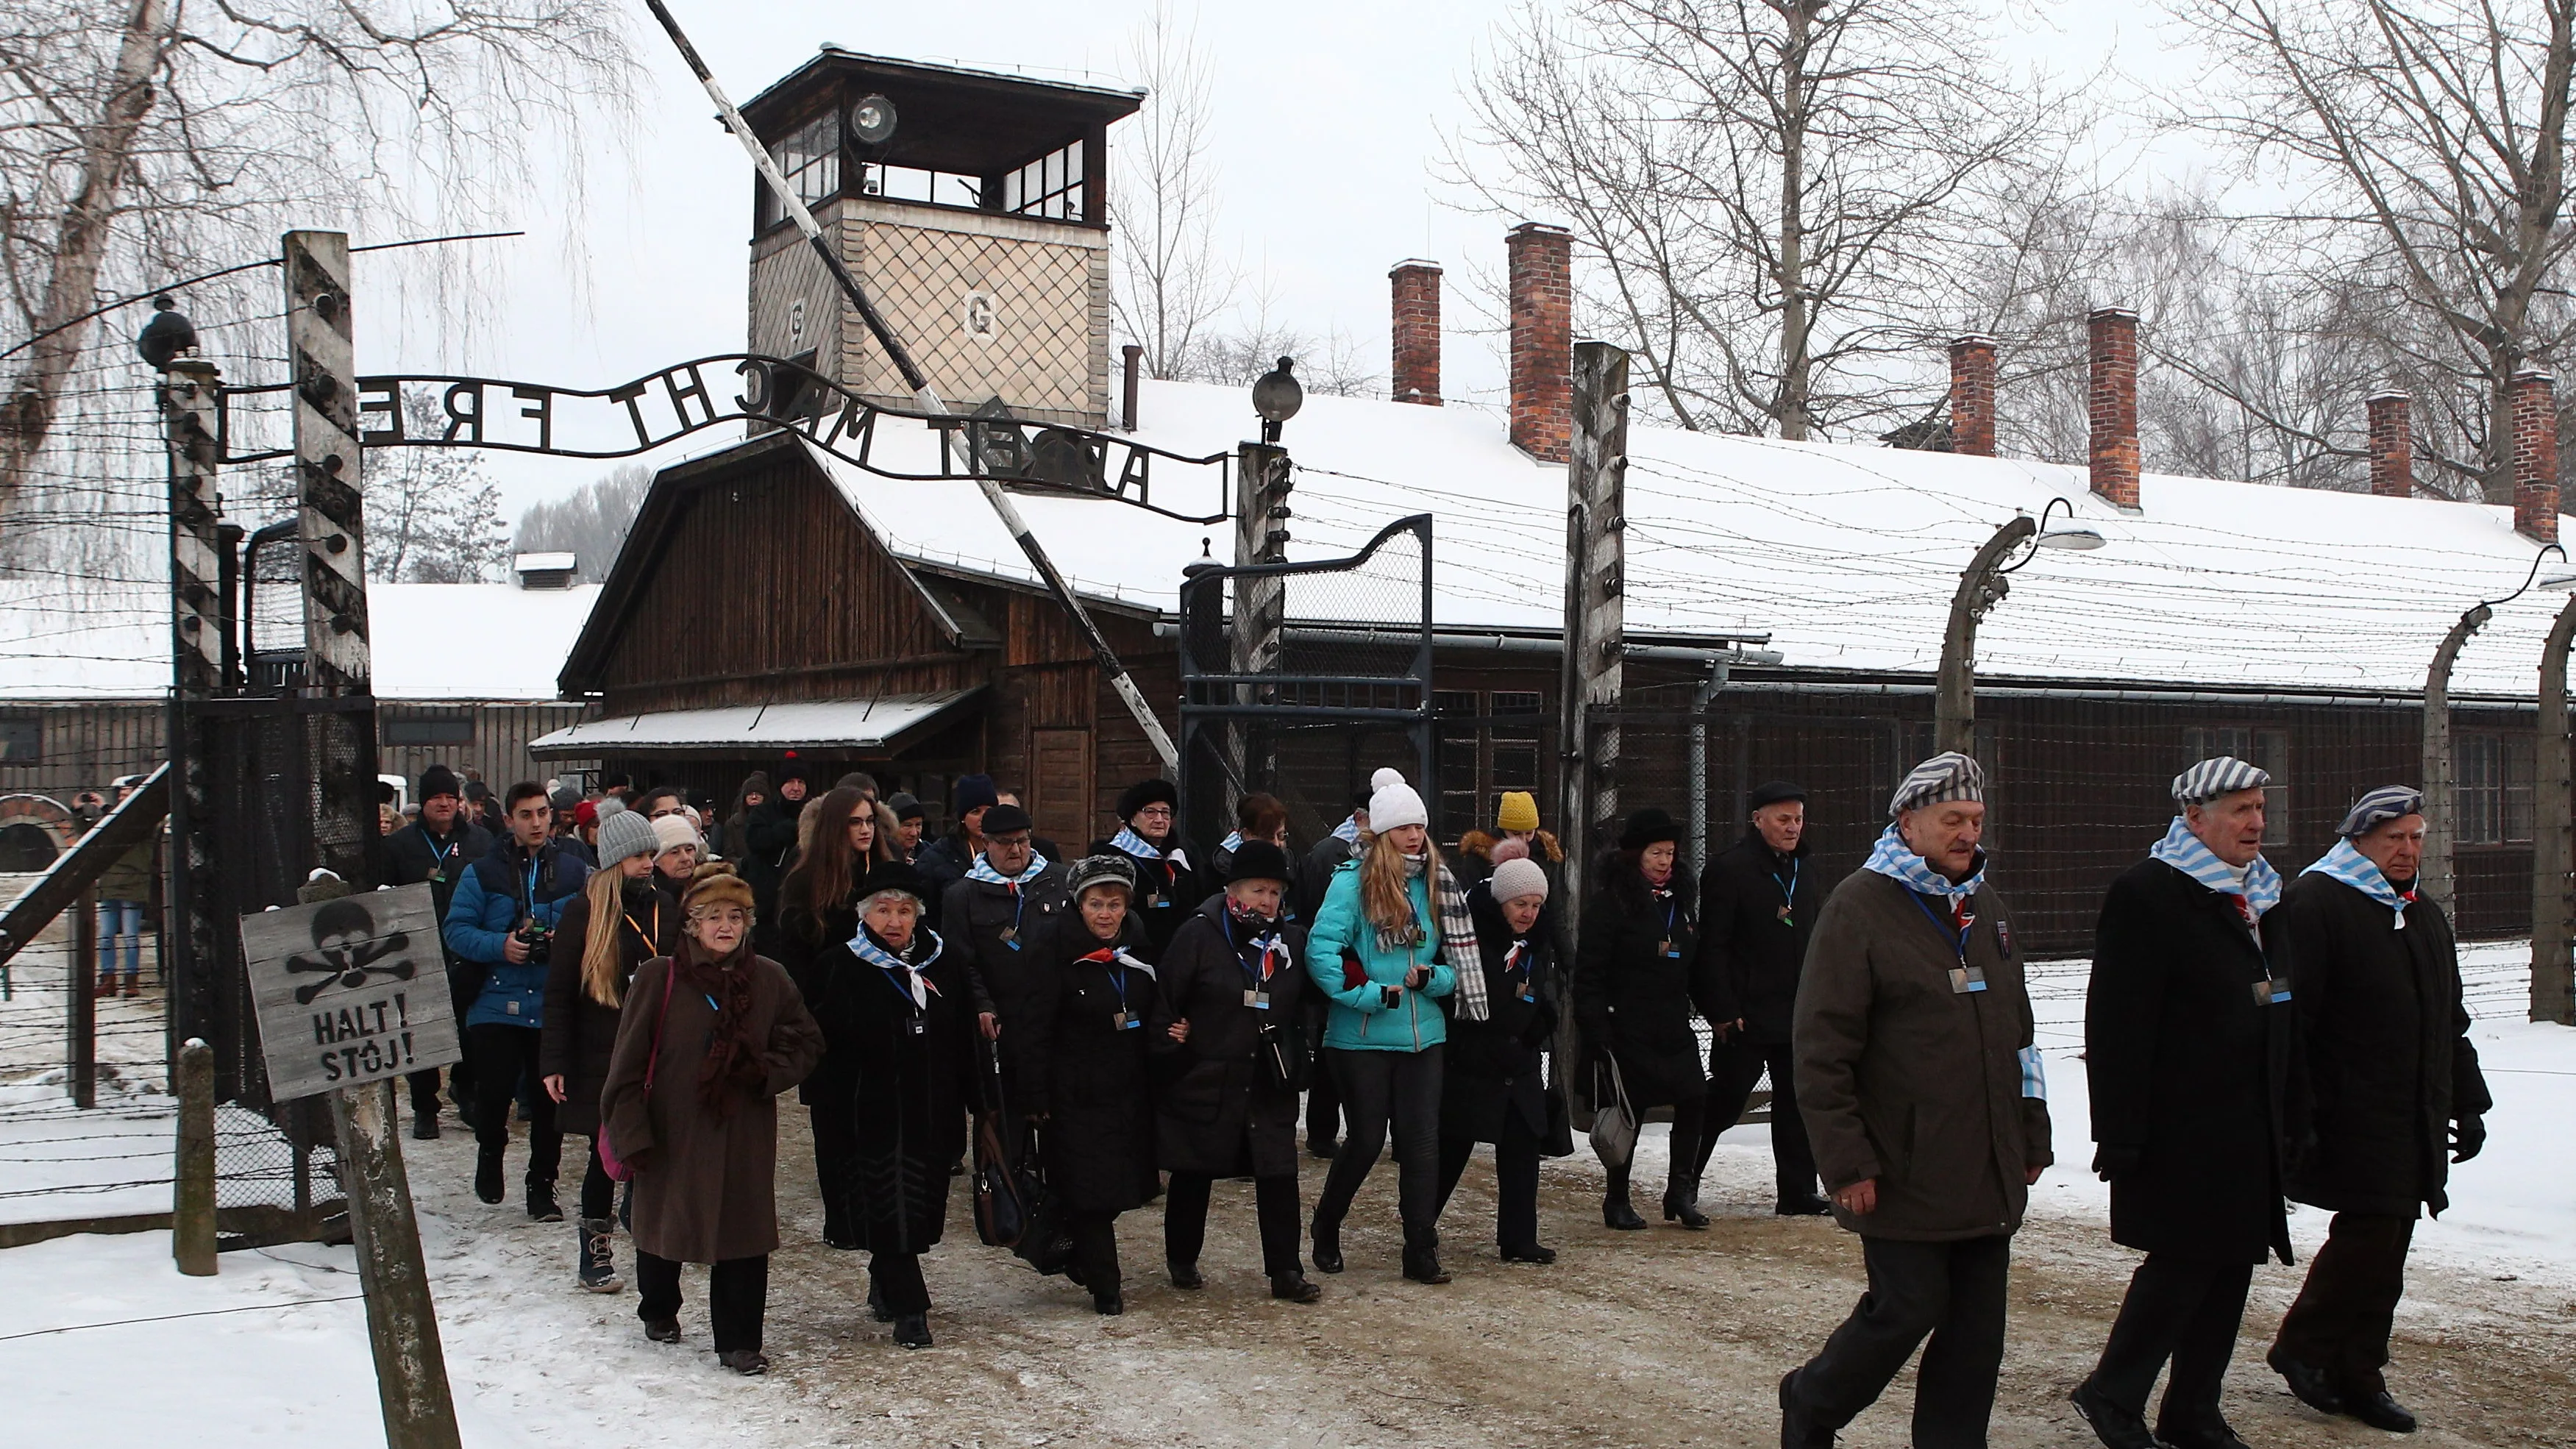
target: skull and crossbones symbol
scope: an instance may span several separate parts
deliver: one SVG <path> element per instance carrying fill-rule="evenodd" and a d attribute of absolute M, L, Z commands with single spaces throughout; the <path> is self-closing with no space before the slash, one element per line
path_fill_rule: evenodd
<path fill-rule="evenodd" d="M 395 980 L 409 980 L 415 967 L 408 959 L 381 966 L 373 964 L 389 954 L 402 951 L 409 945 L 407 932 L 398 931 L 380 940 L 373 939 L 376 924 L 369 909 L 359 900 L 344 899 L 327 902 L 314 915 L 311 926 L 318 959 L 290 955 L 283 964 L 289 973 L 324 973 L 321 978 L 296 988 L 294 1001 L 305 1006 L 329 988 L 363 986 L 371 976 L 380 975 Z"/>

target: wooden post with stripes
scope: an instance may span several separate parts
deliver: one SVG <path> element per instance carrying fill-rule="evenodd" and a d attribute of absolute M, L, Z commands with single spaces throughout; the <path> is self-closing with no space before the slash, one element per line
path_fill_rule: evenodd
<path fill-rule="evenodd" d="M 219 497 L 221 374 L 212 361 L 185 356 L 171 360 L 158 391 L 168 456 L 174 676 L 164 741 L 170 763 L 170 930 L 173 1030 L 178 1039 L 216 1036 L 214 974 L 221 950 L 214 900 L 215 876 L 208 760 L 197 733 L 198 705 L 229 687 L 225 678 L 224 547 Z"/>

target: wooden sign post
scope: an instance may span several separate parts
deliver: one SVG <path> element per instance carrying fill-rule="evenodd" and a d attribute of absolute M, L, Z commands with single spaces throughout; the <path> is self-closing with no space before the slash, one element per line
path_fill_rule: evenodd
<path fill-rule="evenodd" d="M 459 1449 L 452 1399 L 395 1122 L 392 1080 L 413 1071 L 451 1064 L 462 1056 L 439 945 L 431 887 L 427 883 L 244 916 L 240 934 L 273 1097 L 279 1101 L 329 1091 L 378 1380 L 388 1449 Z"/>

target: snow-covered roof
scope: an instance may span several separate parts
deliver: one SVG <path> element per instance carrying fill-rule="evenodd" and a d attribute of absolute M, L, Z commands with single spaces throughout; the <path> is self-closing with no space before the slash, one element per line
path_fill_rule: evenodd
<path fill-rule="evenodd" d="M 2418 690 L 2436 644 L 2464 609 L 2521 585 L 2537 552 L 2502 507 L 2295 489 L 2147 473 L 2135 513 L 2092 497 L 2085 467 L 2072 465 L 1633 427 L 1626 483 L 1625 619 L 1632 634 L 1703 637 L 1767 632 L 1789 667 L 1932 673 L 1958 573 L 2000 524 L 2063 497 L 2107 546 L 2086 554 L 2045 549 L 2017 572 L 1978 634 L 1979 678 L 2151 682 L 2398 692 Z M 1435 513 L 1435 619 L 1442 627 L 1552 629 L 1560 624 L 1566 508 L 1564 468 L 1535 462 L 1508 444 L 1500 419 L 1485 411 L 1311 395 L 1283 438 L 1297 465 L 1289 556 L 1307 560 L 1351 553 L 1394 517 Z M 1084 596 L 1171 611 L 1186 566 L 1211 538 L 1224 558 L 1231 529 L 1182 523 L 1112 501 L 1019 493 L 1015 501 L 1058 565 Z M 905 559 L 1035 583 L 1035 573 L 969 483 L 888 480 L 816 451 L 816 459 L 887 546 Z M 1147 381 L 1138 440 L 1190 456 L 1225 451 L 1257 427 L 1244 389 Z M 2529 696 L 2542 636 L 2562 596 L 2537 591 L 2503 608 L 2458 660 L 2455 693 Z M 1218 472 L 1157 464 L 1155 502 L 1188 513 L 1220 511 Z M 876 434 L 877 457 L 926 471 L 929 436 L 888 422 Z"/>
<path fill-rule="evenodd" d="M 513 555 L 513 571 L 521 573 L 536 571 L 569 571 L 578 565 L 578 554 L 567 551 L 548 552 L 520 552 Z"/>
<path fill-rule="evenodd" d="M 556 590 L 525 590 L 509 584 L 370 584 L 368 592 L 376 696 L 389 701 L 550 701 L 557 698 L 556 677 L 599 589 L 595 584 Z M 45 700 L 155 698 L 166 694 L 172 679 L 170 605 L 166 588 L 154 581 L 72 591 L 28 583 L 0 584 L 0 699 Z"/>
<path fill-rule="evenodd" d="M 957 691 L 919 696 L 786 703 L 659 712 L 582 721 L 531 741 L 530 750 L 537 755 L 590 755 L 662 750 L 737 749 L 759 753 L 784 749 L 879 749 L 933 720 L 972 691 Z"/>

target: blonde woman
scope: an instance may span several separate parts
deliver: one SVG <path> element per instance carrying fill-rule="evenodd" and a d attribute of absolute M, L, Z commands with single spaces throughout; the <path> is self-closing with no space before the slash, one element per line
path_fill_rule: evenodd
<path fill-rule="evenodd" d="M 668 953 L 680 939 L 679 885 L 655 868 L 659 839 L 654 825 L 630 810 L 613 815 L 600 832 L 601 863 L 560 916 L 547 969 L 538 1068 L 544 1090 L 555 1105 L 558 1131 L 584 1136 L 591 1144 L 579 1203 L 577 1284 L 588 1291 L 607 1293 L 623 1289 L 610 1253 L 615 1185 L 606 1172 L 597 1148 L 600 1097 L 619 1029 L 622 1002 L 634 972 L 643 962 Z"/>
<path fill-rule="evenodd" d="M 1464 1015 L 1484 1019 L 1483 980 L 1462 893 L 1429 838 L 1427 811 L 1418 793 L 1393 769 L 1375 773 L 1360 854 L 1334 872 L 1305 947 L 1308 973 L 1332 1003 L 1324 1038 L 1324 1061 L 1340 1094 L 1350 1128 L 1329 1172 L 1312 1221 L 1313 1261 L 1325 1273 L 1343 1271 L 1338 1231 L 1356 1193 L 1374 1166 L 1392 1126 L 1399 1163 L 1404 1276 L 1424 1284 L 1450 1281 L 1437 1256 L 1439 1126 L 1446 1016 L 1439 1002 L 1472 976 L 1474 995 L 1458 1004 Z"/>

